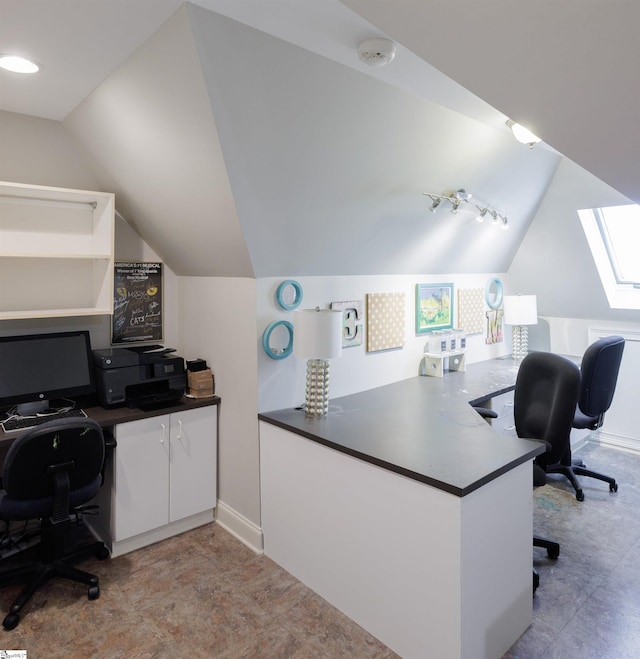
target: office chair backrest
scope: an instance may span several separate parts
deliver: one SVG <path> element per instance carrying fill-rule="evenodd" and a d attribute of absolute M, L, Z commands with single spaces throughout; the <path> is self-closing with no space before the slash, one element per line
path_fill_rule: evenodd
<path fill-rule="evenodd" d="M 553 353 L 535 352 L 526 356 L 521 365 L 517 376 L 514 400 L 514 412 L 517 435 L 520 437 L 541 440 L 548 443 L 548 454 L 550 463 L 563 454 L 568 442 L 579 393 L 580 371 L 577 365 L 567 359 Z"/>
<path fill-rule="evenodd" d="M 579 410 L 588 417 L 602 417 L 612 403 L 625 344 L 624 338 L 620 336 L 609 336 L 596 341 L 588 347 L 583 356 L 581 367 L 581 391 L 578 403 Z"/>
<path fill-rule="evenodd" d="M 58 419 L 43 424 L 27 431 L 13 442 L 6 455 L 3 471 L 3 487 L 10 499 L 31 500 L 53 496 L 53 479 L 50 473 L 59 465 L 69 472 L 69 484 L 72 491 L 89 485 L 100 475 L 105 455 L 105 448 L 102 430 L 95 421 L 88 419 Z"/>

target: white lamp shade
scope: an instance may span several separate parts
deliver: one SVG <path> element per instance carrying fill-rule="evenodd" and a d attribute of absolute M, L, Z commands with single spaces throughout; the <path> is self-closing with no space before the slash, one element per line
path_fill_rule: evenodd
<path fill-rule="evenodd" d="M 342 319 L 343 315 L 341 310 L 323 309 L 308 309 L 294 312 L 294 344 L 293 351 L 295 356 L 310 359 L 332 359 L 341 356 L 342 344 Z"/>
<path fill-rule="evenodd" d="M 537 303 L 535 295 L 517 295 L 513 296 L 504 296 L 504 321 L 506 325 L 532 325 L 537 324 Z"/>

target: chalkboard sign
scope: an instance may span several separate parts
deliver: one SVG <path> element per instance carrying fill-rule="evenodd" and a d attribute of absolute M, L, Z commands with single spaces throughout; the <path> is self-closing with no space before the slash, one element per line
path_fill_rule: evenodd
<path fill-rule="evenodd" d="M 112 344 L 119 344 L 162 340 L 163 312 L 162 263 L 145 263 L 115 262 L 114 267 L 114 311 L 112 319 Z"/>

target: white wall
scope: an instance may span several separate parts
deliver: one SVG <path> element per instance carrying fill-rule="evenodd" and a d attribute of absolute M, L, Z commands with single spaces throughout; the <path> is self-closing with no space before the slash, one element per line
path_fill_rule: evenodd
<path fill-rule="evenodd" d="M 560 318 L 605 319 L 615 322 L 640 322 L 640 311 L 614 309 L 610 308 L 577 213 L 580 209 L 629 203 L 628 199 L 599 180 L 571 161 L 563 159 L 536 216 L 522 242 L 508 271 L 509 281 L 516 292 L 529 292 L 537 294 L 539 315 Z"/>
<path fill-rule="evenodd" d="M 261 546 L 261 540 L 252 539 L 260 522 L 259 457 L 257 408 L 257 357 L 255 345 L 256 325 L 256 284 L 254 279 L 234 278 L 182 277 L 178 279 L 180 331 L 179 343 L 185 358 L 205 358 L 214 373 L 216 394 L 221 396 L 219 436 L 219 501 L 218 520 L 221 507 L 226 514 L 225 524 L 232 527 L 249 544 Z"/>
<path fill-rule="evenodd" d="M 8 112 L 0 111 L 0 180 L 12 182 L 89 190 L 100 190 L 96 178 L 78 145 L 72 140 L 59 122 Z"/>
<path fill-rule="evenodd" d="M 495 273 L 475 275 L 415 275 L 332 277 L 294 277 L 303 288 L 303 299 L 299 308 L 328 308 L 333 301 L 362 300 L 366 311 L 365 295 L 369 293 L 392 292 L 405 292 L 405 344 L 403 348 L 371 353 L 366 352 L 366 336 L 362 345 L 343 349 L 341 358 L 332 360 L 330 394 L 333 398 L 372 388 L 418 375 L 421 359 L 428 334 L 415 334 L 415 284 L 421 283 L 454 282 L 454 326 L 457 326 L 457 288 L 484 288 L 488 279 L 501 276 Z M 271 322 L 281 320 L 293 321 L 293 311 L 285 311 L 277 305 L 275 295 L 277 287 L 287 277 L 258 279 L 257 288 L 257 310 L 258 334 L 256 340 L 258 351 L 259 404 L 260 412 L 296 406 L 304 401 L 306 362 L 292 355 L 282 360 L 273 360 L 262 350 L 262 335 Z M 500 344 L 486 345 L 486 324 L 484 332 L 468 337 L 467 360 L 471 363 L 510 353 L 508 337 Z"/>

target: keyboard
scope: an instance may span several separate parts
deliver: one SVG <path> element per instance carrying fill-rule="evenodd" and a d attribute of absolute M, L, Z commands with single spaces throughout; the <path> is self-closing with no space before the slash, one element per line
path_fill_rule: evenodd
<path fill-rule="evenodd" d="M 82 409 L 75 409 L 39 416 L 17 417 L 11 418 L 4 421 L 0 424 L 5 433 L 27 430 L 52 420 L 70 418 L 86 418 L 86 415 Z"/>

